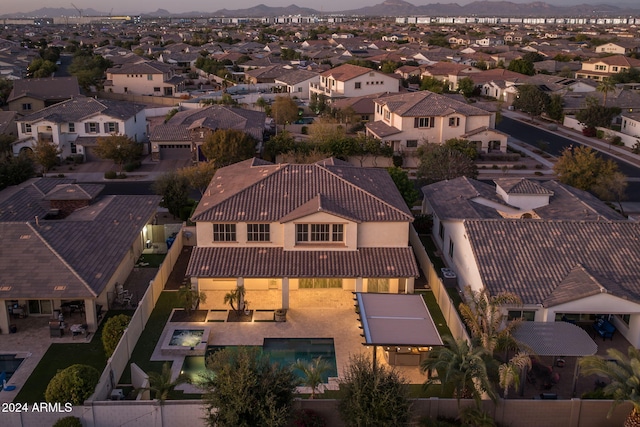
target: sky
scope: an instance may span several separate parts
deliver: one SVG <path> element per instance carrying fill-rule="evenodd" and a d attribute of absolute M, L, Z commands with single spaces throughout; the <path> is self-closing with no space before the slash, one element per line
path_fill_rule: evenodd
<path fill-rule="evenodd" d="M 103 0 L 76 0 L 72 1 L 60 0 L 0 0 L 0 14 L 4 14 L 20 12 L 29 12 L 43 7 L 66 8 L 73 8 L 72 3 L 81 9 L 89 8 L 108 13 L 113 6 L 113 14 L 134 14 L 154 11 L 158 9 L 165 9 L 172 13 L 177 13 L 193 11 L 212 12 L 225 8 L 232 10 L 247 8 L 261 4 L 265 4 L 269 6 L 286 6 L 294 4 L 300 7 L 309 7 L 319 11 L 336 11 L 353 9 L 382 3 L 385 0 L 324 0 L 320 2 L 316 0 L 236 0 L 232 1 L 224 0 L 141 0 L 137 1 L 125 0 L 111 0 L 107 2 Z M 615 3 L 621 5 L 628 2 L 615 2 L 608 0 L 546 0 L 546 2 L 557 6 L 586 3 Z M 422 5 L 432 3 L 457 3 L 461 5 L 467 4 L 474 0 L 406 0 L 415 5 Z M 508 0 L 515 3 L 529 3 L 535 0 Z"/>

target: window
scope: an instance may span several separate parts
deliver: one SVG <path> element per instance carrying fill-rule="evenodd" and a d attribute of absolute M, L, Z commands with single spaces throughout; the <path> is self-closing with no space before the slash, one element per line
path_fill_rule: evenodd
<path fill-rule="evenodd" d="M 435 118 L 433 117 L 416 117 L 414 120 L 414 127 L 417 128 L 433 128 L 435 125 Z"/>
<path fill-rule="evenodd" d="M 270 241 L 270 224 L 247 224 L 247 241 L 252 242 L 266 242 Z"/>
<path fill-rule="evenodd" d="M 384 112 L 384 120 L 390 121 L 388 120 L 390 120 L 390 111 L 385 109 Z"/>
<path fill-rule="evenodd" d="M 161 88 L 159 87 L 155 87 L 153 88 L 154 92 L 160 92 L 161 90 Z"/>
<path fill-rule="evenodd" d="M 26 103 L 22 104 L 22 109 L 23 111 L 27 111 L 32 110 L 32 104 L 30 103 Z"/>
<path fill-rule="evenodd" d="M 32 131 L 32 129 L 31 124 L 27 123 L 22 123 L 22 129 L 23 133 L 31 133 Z"/>
<path fill-rule="evenodd" d="M 623 315 L 619 315 L 619 318 L 624 322 L 628 327 L 630 323 L 630 314 L 621 314 Z"/>
<path fill-rule="evenodd" d="M 232 242 L 236 241 L 236 224 L 213 224 L 213 242 Z"/>
<path fill-rule="evenodd" d="M 344 241 L 344 224 L 296 224 L 296 242 L 314 242 L 327 243 L 336 242 L 340 243 Z"/>
<path fill-rule="evenodd" d="M 509 310 L 508 313 L 507 319 L 511 321 L 512 320 L 522 319 L 524 321 L 535 321 L 535 310 Z"/>
<path fill-rule="evenodd" d="M 97 133 L 99 129 L 98 123 L 96 122 L 89 122 L 85 123 L 85 132 L 88 133 Z"/>
<path fill-rule="evenodd" d="M 409 148 L 417 148 L 418 144 L 418 140 L 407 140 L 406 143 L 406 147 Z"/>
<path fill-rule="evenodd" d="M 153 75 L 151 74 L 147 74 L 147 79 L 148 81 L 152 81 L 153 79 Z"/>
<path fill-rule="evenodd" d="M 450 117 L 449 120 L 449 126 L 451 127 L 455 127 L 459 126 L 460 122 L 460 118 L 458 117 Z"/>
<path fill-rule="evenodd" d="M 342 288 L 342 278 L 300 278 L 299 281 L 299 289 L 338 288 Z"/>
<path fill-rule="evenodd" d="M 69 132 L 74 133 L 75 131 L 75 123 L 68 123 L 68 128 Z"/>
<path fill-rule="evenodd" d="M 618 71 L 618 67 L 617 66 L 613 66 L 612 69 L 612 71 L 616 72 Z"/>
<path fill-rule="evenodd" d="M 71 154 L 77 154 L 77 147 L 75 143 L 73 142 L 70 143 L 70 148 Z"/>
<path fill-rule="evenodd" d="M 443 223 L 441 221 L 439 224 L 439 235 L 440 239 L 444 241 L 444 236 L 445 232 Z"/>
<path fill-rule="evenodd" d="M 454 243 L 450 238 L 449 249 L 449 256 L 452 260 L 453 259 L 454 253 Z"/>
<path fill-rule="evenodd" d="M 105 133 L 118 133 L 119 131 L 119 124 L 115 122 L 106 122 L 104 125 L 104 129 Z"/>
<path fill-rule="evenodd" d="M 355 89 L 361 89 L 361 82 L 355 82 Z"/>
<path fill-rule="evenodd" d="M 367 282 L 367 292 L 372 292 L 389 293 L 389 278 L 369 278 Z"/>

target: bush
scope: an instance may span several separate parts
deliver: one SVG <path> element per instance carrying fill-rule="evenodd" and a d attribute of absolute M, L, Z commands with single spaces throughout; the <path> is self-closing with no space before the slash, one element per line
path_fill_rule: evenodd
<path fill-rule="evenodd" d="M 107 179 L 117 179 L 118 177 L 118 175 L 116 171 L 110 170 L 111 171 L 106 171 L 104 174 L 104 178 Z"/>
<path fill-rule="evenodd" d="M 102 334 L 102 340 L 106 356 L 110 357 L 113 353 L 130 321 L 131 317 L 127 315 L 122 314 L 109 318 L 105 323 Z"/>
<path fill-rule="evenodd" d="M 583 136 L 592 137 L 596 136 L 597 131 L 596 128 L 592 127 L 586 127 L 582 129 Z"/>
<path fill-rule="evenodd" d="M 543 165 L 538 163 L 538 164 L 535 165 L 535 169 L 543 169 Z"/>
<path fill-rule="evenodd" d="M 318 413 L 310 409 L 304 409 L 295 412 L 292 417 L 292 421 L 291 425 L 295 427 L 325 427 L 326 423 L 325 419 Z"/>
<path fill-rule="evenodd" d="M 56 421 L 53 426 L 54 427 L 83 427 L 82 424 L 81 420 L 77 417 L 73 416 L 66 416 L 68 417 L 61 418 Z"/>
<path fill-rule="evenodd" d="M 70 403 L 74 405 L 80 405 L 93 394 L 94 390 L 98 383 L 100 376 L 100 372 L 94 367 L 87 365 L 75 364 L 65 369 L 61 370 L 52 378 L 47 387 L 45 393 L 45 398 L 47 402 L 54 403 Z"/>
<path fill-rule="evenodd" d="M 132 161 L 134 162 L 130 162 L 124 165 L 124 170 L 127 172 L 131 172 L 141 167 L 141 162 L 139 161 Z"/>
<path fill-rule="evenodd" d="M 617 135 L 618 136 L 614 136 L 611 140 L 611 144 L 614 145 L 618 146 L 622 146 L 625 144 L 623 144 L 621 136 Z"/>
<path fill-rule="evenodd" d="M 604 137 L 604 131 L 602 130 L 596 130 L 596 137 L 599 139 L 603 139 Z"/>
<path fill-rule="evenodd" d="M 394 166 L 397 167 L 402 167 L 403 163 L 403 157 L 400 155 L 395 155 L 395 153 L 392 157 L 392 161 Z"/>
<path fill-rule="evenodd" d="M 539 176 L 543 176 L 543 173 L 539 171 L 537 171 L 533 173 L 535 174 L 533 175 Z"/>
<path fill-rule="evenodd" d="M 301 129 L 301 134 L 306 135 L 308 134 L 308 127 L 306 126 L 302 126 Z"/>

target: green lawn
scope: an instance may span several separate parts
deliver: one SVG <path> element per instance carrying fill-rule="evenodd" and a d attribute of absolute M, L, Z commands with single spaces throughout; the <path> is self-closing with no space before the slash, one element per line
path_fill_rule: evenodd
<path fill-rule="evenodd" d="M 85 342 L 71 343 L 57 343 L 51 344 L 49 348 L 24 385 L 21 388 L 14 401 L 30 403 L 41 402 L 45 401 L 44 394 L 47 386 L 49 382 L 58 371 L 75 364 L 86 364 L 94 367 L 102 373 L 106 365 L 107 358 L 104 352 L 103 346 L 101 338 L 102 334 L 102 328 L 105 322 L 103 321 L 89 344 Z M 108 311 L 104 319 L 121 314 L 133 315 L 133 311 Z"/>
<path fill-rule="evenodd" d="M 447 324 L 443 314 L 440 308 L 432 291 L 416 291 L 417 294 L 421 294 L 425 302 L 437 329 L 440 336 L 451 335 L 451 332 Z"/>
<path fill-rule="evenodd" d="M 166 254 L 142 254 L 136 263 L 136 264 L 145 263 L 149 265 L 143 266 L 149 268 L 159 268 L 166 256 Z"/>

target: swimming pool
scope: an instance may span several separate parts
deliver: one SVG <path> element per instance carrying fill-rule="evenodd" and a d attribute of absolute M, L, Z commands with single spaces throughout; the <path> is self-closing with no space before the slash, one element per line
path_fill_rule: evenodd
<path fill-rule="evenodd" d="M 173 333 L 171 339 L 169 343 L 170 346 L 194 347 L 201 343 L 204 333 L 203 329 L 194 330 L 176 329 Z"/>
<path fill-rule="evenodd" d="M 329 377 L 337 377 L 337 367 L 334 342 L 333 338 L 264 338 L 262 349 L 273 363 L 277 363 L 283 366 L 291 366 L 298 360 L 305 362 L 310 362 L 319 357 L 329 364 L 329 370 L 322 375 L 323 381 L 326 383 Z M 205 370 L 205 356 L 186 356 L 182 368 L 182 372 L 192 378 L 196 378 L 199 373 Z M 209 355 L 224 348 L 224 346 L 208 346 L 206 355 Z M 303 373 L 295 369 L 294 372 L 298 377 L 303 377 Z"/>
<path fill-rule="evenodd" d="M 6 376 L 5 379 L 8 381 L 18 368 L 24 359 L 22 358 L 17 358 L 15 354 L 0 354 L 0 373 L 4 372 Z"/>

